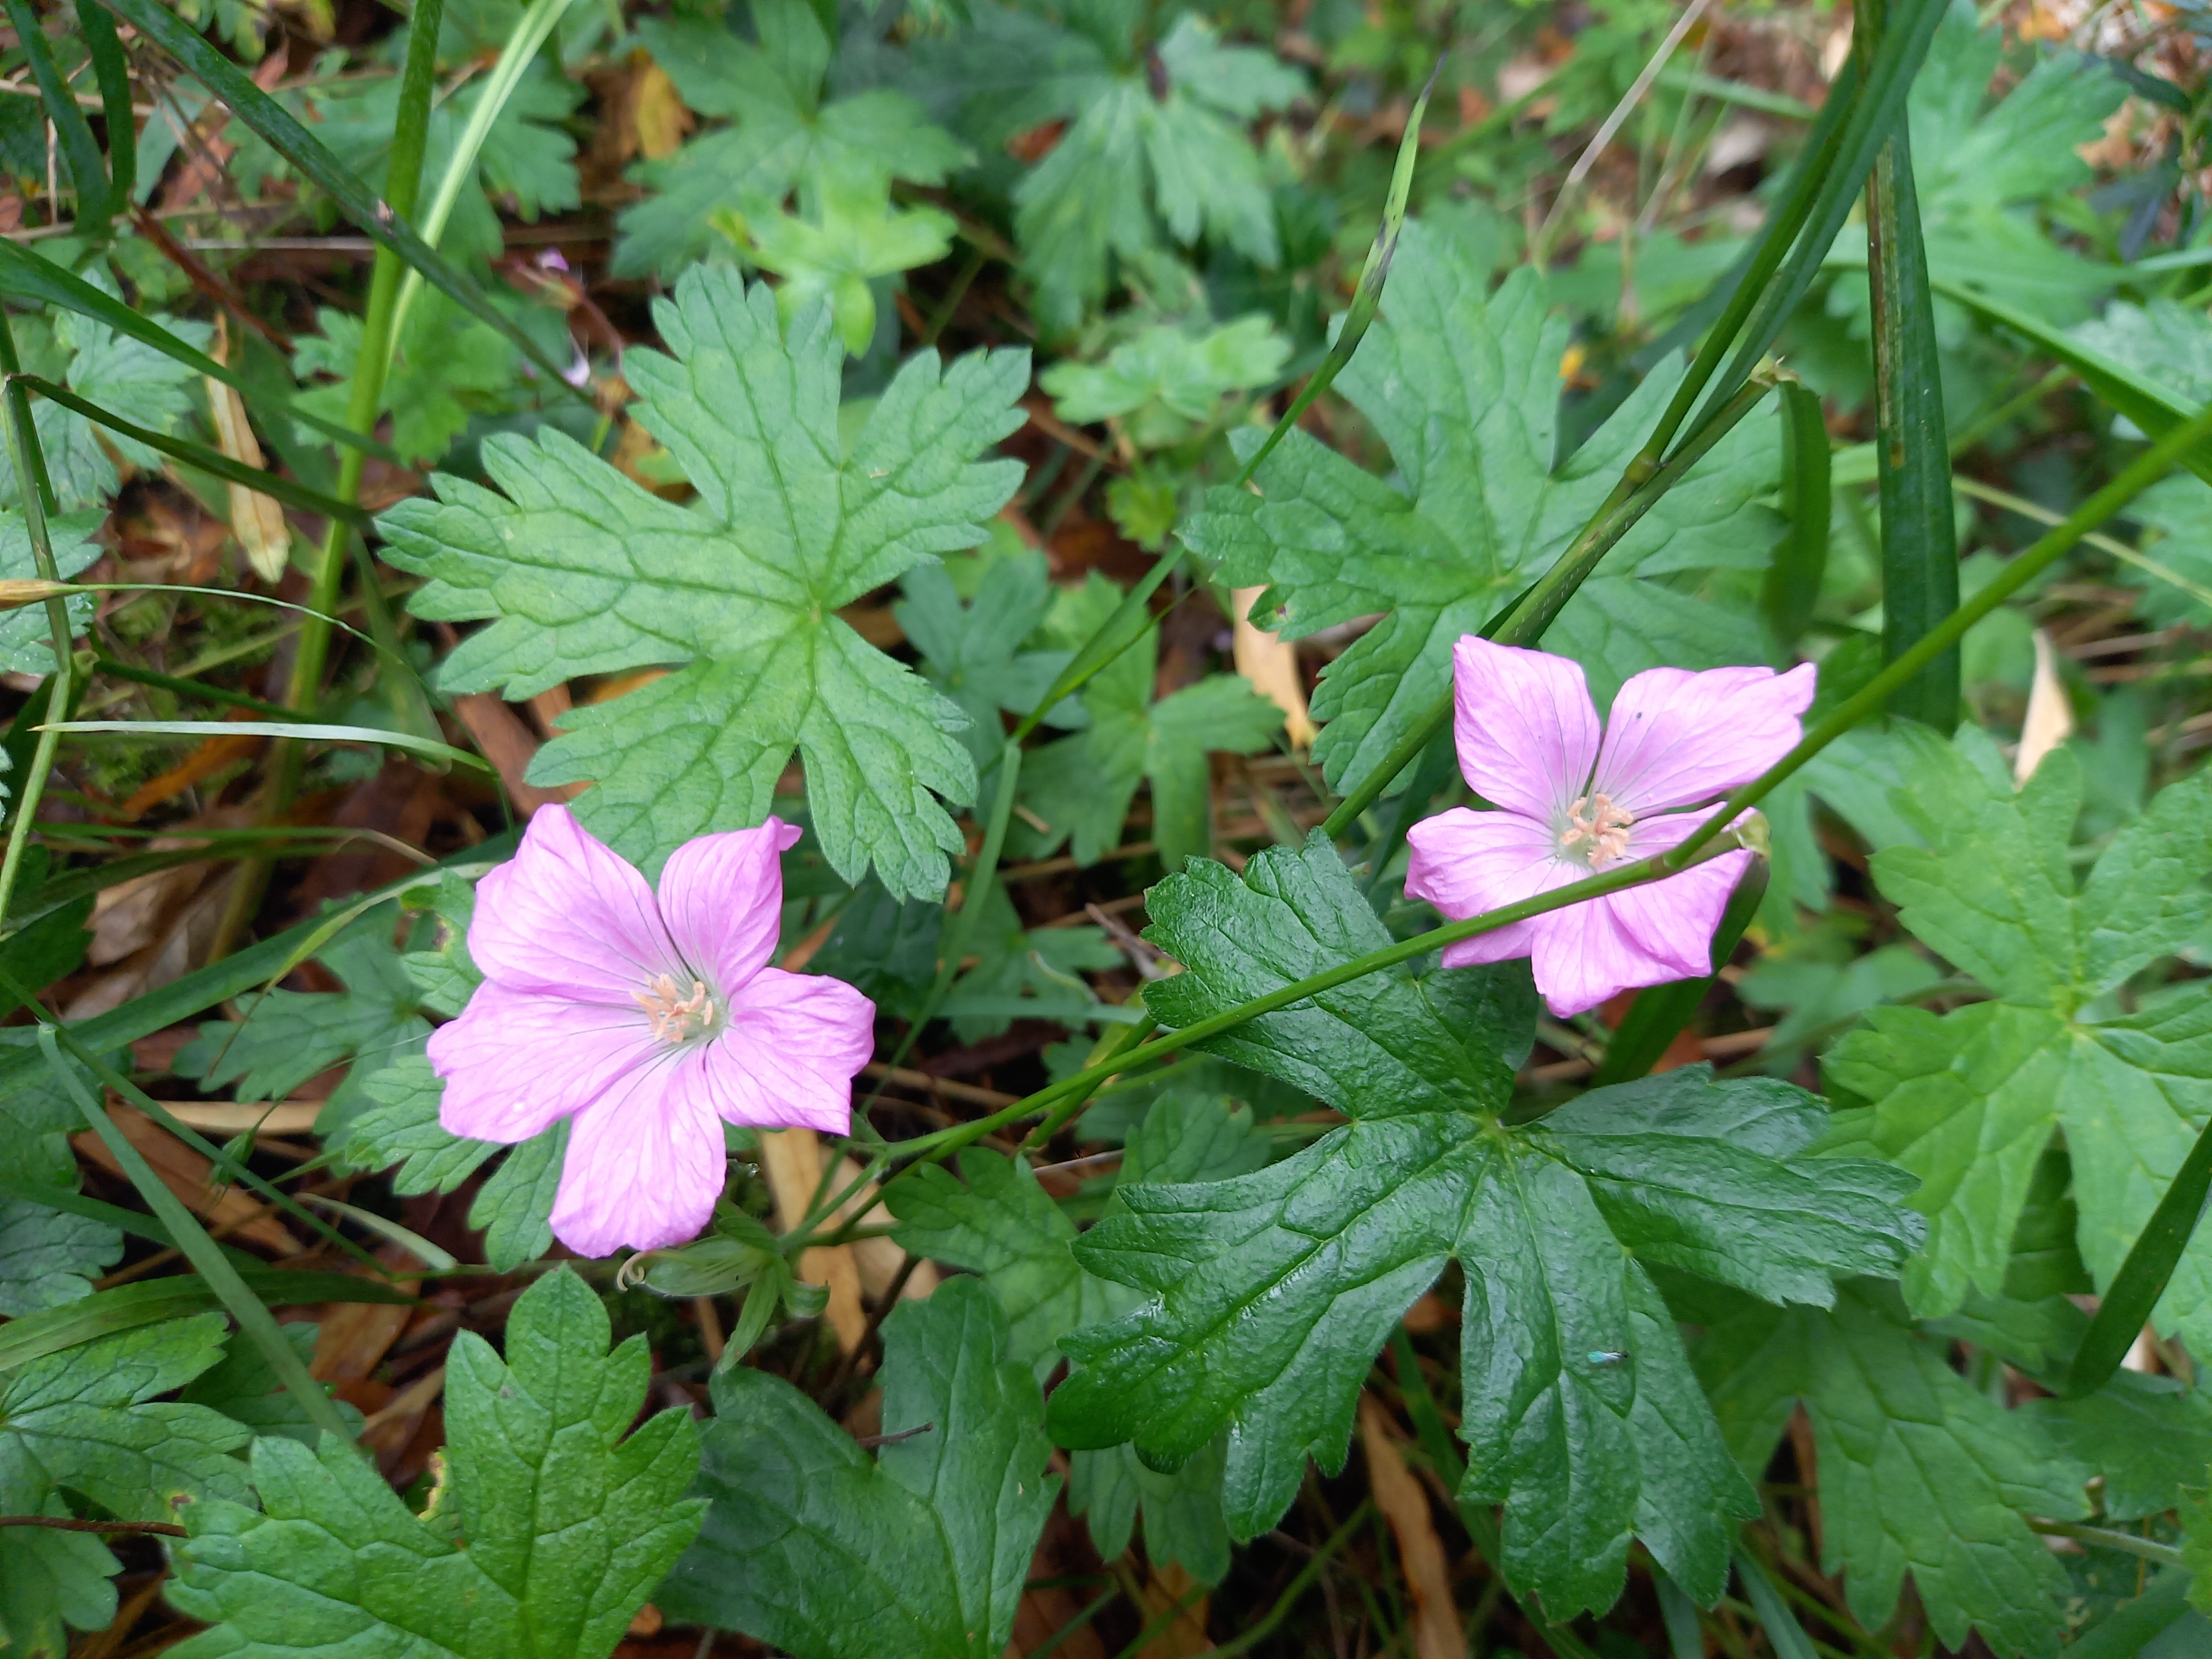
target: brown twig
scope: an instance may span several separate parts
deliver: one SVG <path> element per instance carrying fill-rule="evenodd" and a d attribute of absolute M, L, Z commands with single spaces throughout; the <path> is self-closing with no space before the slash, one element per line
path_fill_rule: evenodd
<path fill-rule="evenodd" d="M 150 1522 L 107 1522 L 40 1516 L 0 1516 L 0 1527 L 33 1527 L 59 1531 L 108 1534 L 137 1534 L 184 1537 L 188 1535 L 186 1528 L 177 1523 Z"/>

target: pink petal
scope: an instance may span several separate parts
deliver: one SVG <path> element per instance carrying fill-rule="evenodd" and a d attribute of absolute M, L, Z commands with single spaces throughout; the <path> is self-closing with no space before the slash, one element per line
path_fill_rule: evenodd
<path fill-rule="evenodd" d="M 799 841 L 800 830 L 771 817 L 757 829 L 701 836 L 680 846 L 667 860 L 659 884 L 659 909 L 676 946 L 696 973 L 711 976 L 723 994 L 732 994 L 769 962 L 778 939 L 783 887 L 778 854 Z"/>
<path fill-rule="evenodd" d="M 1710 801 L 1754 778 L 1787 754 L 1802 738 L 1802 715 L 1814 694 L 1816 670 L 1808 663 L 1780 675 L 1765 667 L 1728 667 L 1698 672 L 1662 666 L 1634 675 L 1623 686 L 1611 710 L 1592 787 L 1636 816 Z"/>
<path fill-rule="evenodd" d="M 627 1073 L 607 1094 L 574 1115 L 550 1223 L 556 1238 L 582 1256 L 603 1257 L 624 1246 L 644 1250 L 688 1242 L 705 1226 L 726 1182 L 726 1154 L 721 1126 L 714 1115 L 704 1075 L 704 1045 L 680 1048 L 664 1047 L 657 1061 Z"/>
<path fill-rule="evenodd" d="M 1534 920 L 1538 934 L 1531 959 L 1537 986 L 1554 1013 L 1564 1018 L 1597 1006 L 1623 990 L 1705 975 L 1711 971 L 1711 945 L 1730 895 L 1753 854 L 1738 848 L 1672 877 L 1596 898 Z M 1632 832 L 1627 858 L 1640 859 L 1677 845 L 1703 822 L 1702 814 L 1686 813 L 1638 822 Z"/>
<path fill-rule="evenodd" d="M 1583 793 L 1599 747 L 1600 726 L 1580 665 L 1564 657 L 1494 644 L 1470 635 L 1455 645 L 1455 743 L 1463 775 L 1478 794 L 1496 805 L 1547 824 L 1565 805 Z"/>
<path fill-rule="evenodd" d="M 674 973 L 682 964 L 647 883 L 637 871 L 581 828 L 566 807 L 549 804 L 532 816 L 516 857 L 481 879 L 468 936 L 469 953 L 487 975 L 513 989 L 624 1007 L 635 1006 L 635 995 L 662 972 Z"/>
<path fill-rule="evenodd" d="M 597 1098 L 626 1072 L 647 1064 L 664 1046 L 651 1037 L 645 1017 L 635 1004 L 625 1009 L 520 991 L 489 980 L 479 987 L 459 1017 L 438 1029 L 428 1039 L 428 1057 L 445 1085 L 440 1108 L 440 1122 L 452 1134 L 505 1144 L 528 1139 Z"/>
<path fill-rule="evenodd" d="M 1408 896 L 1426 900 L 1448 919 L 1464 919 L 1517 902 L 1579 878 L 1586 871 L 1558 858 L 1556 842 L 1547 825 L 1511 811 L 1480 812 L 1459 807 L 1420 822 L 1408 832 L 1410 856 L 1405 890 Z M 1508 959 L 1531 953 L 1536 922 L 1516 922 L 1445 947 L 1443 964 L 1450 968 Z"/>
<path fill-rule="evenodd" d="M 838 1135 L 849 1130 L 852 1081 L 873 1054 L 875 1005 L 852 987 L 835 978 L 765 969 L 733 1000 L 729 1028 L 705 1048 L 705 1079 L 714 1110 L 731 1122 L 766 1127 L 801 1126 Z"/>

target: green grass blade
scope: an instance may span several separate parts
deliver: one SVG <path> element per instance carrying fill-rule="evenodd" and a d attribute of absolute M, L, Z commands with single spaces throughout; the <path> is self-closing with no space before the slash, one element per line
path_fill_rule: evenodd
<path fill-rule="evenodd" d="M 1735 1551 L 1735 1565 L 1759 1621 L 1777 1659 L 1816 1659 L 1815 1650 L 1760 1565 L 1740 1546 Z"/>
<path fill-rule="evenodd" d="M 1877 159 L 1868 188 L 1870 298 L 1872 306 L 1879 496 L 1881 507 L 1884 659 L 1893 662 L 1958 607 L 1959 562 L 1940 362 L 1907 132 L 1901 124 Z M 1955 646 L 1927 666 L 1892 700 L 1892 711 L 1947 732 L 1956 724 L 1960 698 L 1960 656 Z"/>
<path fill-rule="evenodd" d="M 566 387 L 566 365 L 554 363 L 524 330 L 494 306 L 478 285 L 438 255 L 389 204 L 380 200 L 295 117 L 194 29 L 158 0 L 98 0 L 167 52 L 359 227 L 467 311 L 504 335 L 556 385 Z M 588 403 L 588 393 L 569 386 L 574 393 Z"/>
<path fill-rule="evenodd" d="M 195 1273 L 149 1279 L 112 1287 L 64 1306 L 42 1310 L 0 1325 L 0 1372 L 101 1337 L 225 1305 L 208 1280 Z M 256 1297 L 270 1307 L 347 1302 L 410 1306 L 418 1299 L 397 1288 L 372 1280 L 322 1271 L 292 1271 L 257 1267 L 239 1268 L 238 1278 Z"/>
<path fill-rule="evenodd" d="M 495 122 L 520 85 L 520 81 L 574 0 L 532 0 L 505 45 L 471 111 L 470 120 L 449 157 L 430 207 L 422 220 L 422 234 L 429 246 L 437 247 L 461 192 L 474 177 L 478 155 Z M 392 339 L 399 339 L 422 282 L 421 272 L 410 270 L 400 285 L 392 325 Z"/>
<path fill-rule="evenodd" d="M 74 393 L 65 386 L 28 374 L 9 377 L 27 389 L 101 426 L 131 438 L 197 470 L 313 513 L 365 524 L 370 516 L 357 507 L 279 475 L 246 465 L 211 447 L 138 425 Z"/>
<path fill-rule="evenodd" d="M 100 94 L 107 134 L 109 173 L 108 212 L 112 215 L 127 211 L 136 184 L 137 131 L 128 62 L 111 15 L 92 0 L 76 0 L 74 10 Z"/>
<path fill-rule="evenodd" d="M 2102 1619 L 2093 1623 L 2063 1650 L 2068 1659 L 2137 1659 L 2155 1638 L 2182 1620 L 2190 1611 L 2188 1597 L 2193 1577 L 2188 1571 L 2169 1567 L 2158 1574 L 2142 1594 L 2111 1609 Z"/>
<path fill-rule="evenodd" d="M 76 312 L 237 391 L 249 401 L 397 466 L 403 459 L 391 447 L 271 394 L 233 368 L 216 361 L 110 295 L 20 244 L 0 238 L 0 293 Z M 104 17 L 108 15 L 88 0 L 87 12 Z"/>
<path fill-rule="evenodd" d="M 1653 1577 L 1673 1659 L 1704 1659 L 1705 1647 L 1697 1608 L 1689 1595 L 1662 1569 L 1654 1565 Z"/>
<path fill-rule="evenodd" d="M 1801 384 L 1785 380 L 1779 388 L 1783 443 L 1782 500 L 1790 526 L 1775 550 L 1762 592 L 1762 609 L 1778 639 L 1785 647 L 1793 646 L 1805 629 L 1818 600 L 1826 566 L 1832 507 L 1832 447 L 1825 425 L 1819 396 Z"/>
<path fill-rule="evenodd" d="M 288 721 L 92 720 L 60 722 L 48 728 L 65 734 L 94 733 L 129 733 L 207 738 L 222 735 L 244 735 L 299 740 L 366 743 L 401 749 L 446 762 L 463 763 L 489 775 L 494 769 L 480 757 L 453 745 L 408 733 L 383 729 L 344 725 Z"/>
<path fill-rule="evenodd" d="M 2212 1188 L 2212 1123 L 2199 1135 L 2105 1293 L 2069 1370 L 2067 1393 L 2076 1397 L 2092 1392 L 2110 1378 L 2146 1324 L 2196 1230 Z"/>
<path fill-rule="evenodd" d="M 67 161 L 76 195 L 76 227 L 80 233 L 96 240 L 105 235 L 105 223 L 114 210 L 106 161 L 67 79 L 60 72 L 36 11 L 26 0 L 6 0 L 6 10 L 39 90 L 62 157 Z"/>
<path fill-rule="evenodd" d="M 39 1045 L 51 1070 L 158 1218 L 168 1227 L 179 1248 L 255 1346 L 283 1386 L 317 1427 L 349 1445 L 353 1437 L 322 1387 L 312 1379 L 298 1354 L 283 1335 L 270 1311 L 205 1231 L 86 1090 L 74 1069 L 62 1060 L 56 1027 L 42 1021 L 38 1029 Z"/>
<path fill-rule="evenodd" d="M 95 1052 L 112 1052 L 262 985 L 322 923 L 318 917 L 302 922 L 71 1028 L 74 1037 Z M 0 1101 L 43 1075 L 44 1066 L 38 1054 L 16 1050 L 0 1054 Z M 503 834 L 441 866 L 471 875 L 479 874 L 513 853 L 514 836 Z M 410 874 L 378 891 L 376 897 L 392 897 L 435 878 L 434 870 Z"/>
<path fill-rule="evenodd" d="M 2197 412 L 2188 402 L 2104 354 L 2070 337 L 2065 332 L 1958 282 L 1930 276 L 1930 291 L 1963 305 L 1986 320 L 2015 334 L 2072 370 L 2102 402 L 2127 418 L 2154 441 Z M 2212 441 L 2192 448 L 2182 457 L 2183 466 L 2212 483 Z"/>
<path fill-rule="evenodd" d="M 1807 215 L 1802 236 L 1755 301 L 1728 364 L 1706 394 L 1705 409 L 1712 412 L 1747 380 L 1771 345 L 1821 268 L 1885 141 L 1903 125 L 1906 94 L 1947 9 L 1947 0 L 1903 0 L 1893 9 Z M 1712 416 L 1707 412 L 1689 428 L 1693 433 Z"/>

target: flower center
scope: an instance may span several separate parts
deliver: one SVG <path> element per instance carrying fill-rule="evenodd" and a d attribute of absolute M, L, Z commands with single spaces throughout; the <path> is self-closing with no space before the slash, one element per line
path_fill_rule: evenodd
<path fill-rule="evenodd" d="M 1632 815 L 1600 792 L 1577 798 L 1569 807 L 1566 824 L 1559 836 L 1559 845 L 1564 851 L 1582 848 L 1593 871 L 1627 854 L 1630 830 L 1635 821 Z"/>
<path fill-rule="evenodd" d="M 634 994 L 635 999 L 647 1018 L 652 1036 L 672 1043 L 684 1042 L 707 1030 L 713 1024 L 717 1012 L 703 981 L 691 980 L 688 996 L 672 975 L 664 971 L 643 990 Z"/>

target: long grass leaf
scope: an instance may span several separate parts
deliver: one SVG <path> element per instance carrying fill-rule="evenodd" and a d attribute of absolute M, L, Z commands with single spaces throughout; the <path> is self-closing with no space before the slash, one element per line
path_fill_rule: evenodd
<path fill-rule="evenodd" d="M 1803 222 L 1802 235 L 1752 305 L 1725 369 L 1715 377 L 1692 434 L 1711 420 L 1727 398 L 1749 377 L 1818 275 L 1886 140 L 1903 126 L 1906 94 L 1947 9 L 1947 0 L 1902 0 L 1893 9 Z"/>
<path fill-rule="evenodd" d="M 60 722 L 49 729 L 66 733 L 130 733 L 205 738 L 214 736 L 257 736 L 286 739 L 367 743 L 401 749 L 452 763 L 463 763 L 489 774 L 494 769 L 479 757 L 450 744 L 408 733 L 373 727 L 294 721 L 92 720 Z"/>
<path fill-rule="evenodd" d="M 107 1335 L 224 1305 L 210 1282 L 196 1273 L 154 1279 L 112 1287 L 64 1306 L 45 1310 L 0 1324 L 0 1372 Z M 375 1281 L 327 1272 L 274 1269 L 258 1267 L 238 1268 L 238 1278 L 258 1299 L 271 1307 L 350 1303 L 410 1305 L 418 1299 L 395 1287 Z"/>
<path fill-rule="evenodd" d="M 1782 430 L 1782 502 L 1790 526 L 1775 549 L 1762 590 L 1762 609 L 1778 640 L 1786 647 L 1794 645 L 1811 618 L 1826 574 L 1831 522 L 1832 450 L 1824 421 L 1820 396 L 1801 384 L 1785 380 L 1779 388 Z"/>
<path fill-rule="evenodd" d="M 136 183 L 137 131 L 128 62 L 112 17 L 93 0 L 77 0 L 73 9 L 100 91 L 106 129 L 109 179 L 108 214 L 118 214 L 127 210 Z"/>
<path fill-rule="evenodd" d="M 273 394 L 233 368 L 216 361 L 107 293 L 21 245 L 0 238 L 0 293 L 37 301 L 83 314 L 202 374 L 232 387 L 252 403 L 395 465 L 403 459 L 389 447 Z M 87 11 L 106 17 L 94 0 L 88 0 Z"/>
<path fill-rule="evenodd" d="M 315 1382 L 264 1304 L 196 1219 L 86 1089 L 74 1068 L 64 1061 L 58 1042 L 58 1028 L 42 1021 L 38 1029 L 39 1044 L 49 1067 L 155 1215 L 169 1228 L 179 1249 L 222 1301 L 222 1305 L 259 1352 L 283 1387 L 318 1428 L 349 1445 L 353 1437 L 321 1385 Z"/>
<path fill-rule="evenodd" d="M 272 472 L 246 465 L 207 446 L 140 426 L 76 394 L 68 388 L 39 376 L 24 374 L 9 378 L 44 398 L 204 472 L 278 499 L 307 511 L 366 524 L 369 516 L 356 506 Z"/>
<path fill-rule="evenodd" d="M 523 76 L 574 0 L 533 0 L 520 17 L 477 97 L 470 118 L 450 155 L 428 210 L 422 217 L 422 234 L 428 246 L 436 248 L 463 189 L 474 179 L 478 155 L 495 124 L 520 85 Z M 405 322 L 422 286 L 422 273 L 411 270 L 401 283 L 392 319 L 392 337 L 395 343 L 403 337 Z"/>
<path fill-rule="evenodd" d="M 1872 314 L 1882 580 L 1884 659 L 1894 661 L 1956 609 L 1959 598 L 1959 563 L 1941 368 L 1907 129 L 1901 122 L 1876 160 L 1867 189 L 1869 294 Z M 1960 694 L 1960 655 L 1955 647 L 1933 661 L 1892 700 L 1892 711 L 1948 732 L 1957 722 Z"/>
<path fill-rule="evenodd" d="M 567 387 L 563 366 L 553 362 L 528 333 L 494 305 L 478 285 L 438 255 L 388 204 L 380 200 L 296 118 L 204 38 L 158 0 L 98 0 L 165 50 L 319 190 L 330 198 L 347 217 L 469 312 L 504 335 L 555 384 Z M 588 395 L 571 386 L 575 394 L 588 402 Z"/>
<path fill-rule="evenodd" d="M 60 71 L 36 10 L 25 0 L 5 0 L 7 12 L 37 86 L 61 155 L 67 162 L 76 194 L 78 229 L 97 239 L 113 210 L 106 161 L 67 78 Z"/>
<path fill-rule="evenodd" d="M 2149 1319 L 2202 1217 L 2212 1184 L 2212 1123 L 2199 1135 L 2106 1290 L 2069 1370 L 2067 1392 L 2076 1396 L 2092 1392 L 2110 1378 Z"/>
<path fill-rule="evenodd" d="M 1958 281 L 1931 276 L 1930 290 L 1971 309 L 1986 320 L 2018 335 L 2073 371 L 2102 402 L 2125 416 L 2148 437 L 2155 440 L 2197 412 L 2188 402 L 2125 365 L 2071 337 L 2069 334 Z M 2212 483 L 2212 441 L 2185 453 L 2181 463 L 2197 475 Z"/>
<path fill-rule="evenodd" d="M 1735 1551 L 1735 1568 L 1759 1624 L 1777 1659 L 1816 1659 L 1814 1648 L 1760 1565 L 1740 1546 Z"/>

